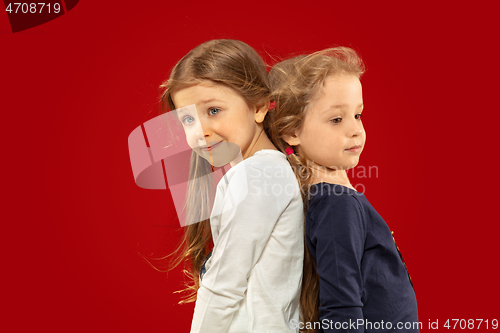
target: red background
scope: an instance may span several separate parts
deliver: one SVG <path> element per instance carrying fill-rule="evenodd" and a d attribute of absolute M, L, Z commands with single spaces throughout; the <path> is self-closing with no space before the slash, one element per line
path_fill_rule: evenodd
<path fill-rule="evenodd" d="M 54 332 L 188 332 L 193 305 L 177 305 L 180 296 L 171 292 L 181 288 L 182 274 L 178 269 L 166 274 L 151 269 L 137 253 L 167 255 L 180 239 L 169 191 L 145 190 L 135 186 L 128 156 L 127 136 L 135 127 L 158 114 L 158 86 L 185 52 L 204 41 L 216 38 L 241 39 L 258 50 L 269 63 L 295 53 L 310 52 L 336 45 L 352 46 L 363 56 L 368 69 L 362 80 L 365 104 L 364 120 L 368 140 L 359 165 L 378 167 L 378 177 L 352 180 L 365 186 L 367 196 L 394 232 L 414 282 L 424 332 L 429 320 L 464 319 L 500 319 L 498 307 L 498 217 L 494 212 L 499 182 L 496 162 L 498 122 L 498 26 L 492 1 L 459 6 L 454 2 L 355 2 L 255 2 L 215 1 L 172 5 L 172 1 L 143 2 L 82 0 L 71 12 L 38 27 L 12 34 L 6 13 L 0 15 L 1 62 L 2 168 L 3 179 L 2 222 L 2 300 L 5 332 L 49 331 Z"/>

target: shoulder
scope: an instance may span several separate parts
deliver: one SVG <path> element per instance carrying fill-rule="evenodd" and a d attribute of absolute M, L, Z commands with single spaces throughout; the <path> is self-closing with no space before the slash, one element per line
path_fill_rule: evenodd
<path fill-rule="evenodd" d="M 319 183 L 311 186 L 309 192 L 310 198 L 308 211 L 312 212 L 321 207 L 340 210 L 345 209 L 362 209 L 362 203 L 361 198 L 363 194 L 352 190 L 344 186 L 335 184 L 325 183 Z"/>
<path fill-rule="evenodd" d="M 349 224 L 364 224 L 363 211 L 363 207 L 361 197 L 363 194 L 349 189 L 344 186 L 326 183 L 321 183 L 311 186 L 310 191 L 311 197 L 309 201 L 309 205 L 307 211 L 307 219 L 314 225 L 320 224 L 326 221 L 330 224 L 334 224 L 338 226 Z"/>
<path fill-rule="evenodd" d="M 278 171 L 292 171 L 291 167 L 284 154 L 277 150 L 273 150 L 266 149 L 257 152 L 246 160 L 244 161 L 246 166 L 258 170 L 262 171 L 268 175 L 272 175 Z"/>
<path fill-rule="evenodd" d="M 266 150 L 268 149 L 259 151 L 236 166 L 237 172 L 246 174 L 247 179 L 251 180 L 255 180 L 281 184 L 285 185 L 288 184 L 293 184 L 298 186 L 295 176 L 291 167 L 284 154 L 276 150 Z"/>
<path fill-rule="evenodd" d="M 300 190 L 293 171 L 284 154 L 278 151 L 270 150 L 262 150 L 231 168 L 227 173 L 227 187 L 238 192 L 245 192 L 245 197 L 260 201 L 267 200 L 280 203 L 285 205 L 294 198 L 300 198 Z"/>

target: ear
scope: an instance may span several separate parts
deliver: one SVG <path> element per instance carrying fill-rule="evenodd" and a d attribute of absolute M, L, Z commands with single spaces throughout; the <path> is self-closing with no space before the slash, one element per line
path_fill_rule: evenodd
<path fill-rule="evenodd" d="M 294 133 L 288 134 L 283 135 L 283 140 L 289 144 L 291 146 L 296 146 L 300 145 L 300 140 L 297 134 L 298 134 L 296 130 Z"/>
<path fill-rule="evenodd" d="M 255 121 L 260 124 L 261 123 L 264 121 L 266 115 L 269 110 L 269 108 L 270 102 L 268 101 L 264 103 L 262 103 L 264 104 L 255 108 L 254 117 Z"/>

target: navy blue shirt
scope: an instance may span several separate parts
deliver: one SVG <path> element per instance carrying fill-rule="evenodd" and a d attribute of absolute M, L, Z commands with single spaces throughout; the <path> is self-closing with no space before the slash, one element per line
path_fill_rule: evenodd
<path fill-rule="evenodd" d="M 343 186 L 325 183 L 320 183 L 312 186 L 310 190 L 311 197 L 306 217 L 306 239 L 309 250 L 315 260 L 320 280 L 320 309 L 319 332 L 419 332 L 417 305 L 415 294 L 405 266 L 396 246 L 389 228 L 383 219 L 371 205 L 363 194 Z"/>

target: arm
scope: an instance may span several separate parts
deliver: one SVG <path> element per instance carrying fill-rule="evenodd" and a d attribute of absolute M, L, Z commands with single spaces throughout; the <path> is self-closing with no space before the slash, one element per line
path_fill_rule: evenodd
<path fill-rule="evenodd" d="M 276 223 L 281 214 L 293 196 L 283 193 L 279 196 L 274 195 L 269 188 L 277 183 L 282 186 L 283 179 L 271 178 L 258 169 L 249 167 L 235 173 L 230 180 L 223 201 L 222 213 L 220 217 L 219 234 L 215 244 L 209 267 L 202 280 L 198 292 L 191 332 L 210 332 L 223 333 L 227 331 L 238 308 L 240 302 L 245 296 L 249 277 L 252 269 L 259 259 L 270 237 Z M 249 191 L 239 204 L 234 200 L 245 186 Z"/>
<path fill-rule="evenodd" d="M 361 262 L 364 248 L 365 230 L 362 218 L 360 205 L 356 199 L 345 193 L 341 195 L 330 194 L 322 198 L 314 208 L 312 222 L 308 229 L 310 233 L 308 241 L 315 248 L 317 271 L 320 277 L 320 320 L 322 327 L 327 322 L 329 327 L 323 332 L 364 332 L 364 326 L 349 325 L 363 319 L 362 303 L 363 281 L 361 271 Z M 336 322 L 344 327 L 339 330 L 334 330 Z"/>

